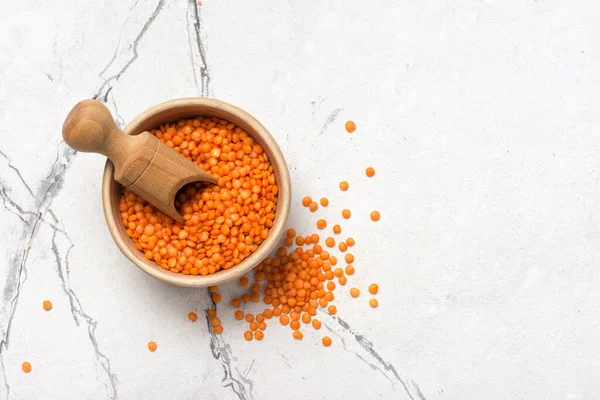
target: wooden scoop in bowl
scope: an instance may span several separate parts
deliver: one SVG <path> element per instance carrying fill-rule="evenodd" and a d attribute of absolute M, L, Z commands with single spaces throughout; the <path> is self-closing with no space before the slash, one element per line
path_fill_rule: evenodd
<path fill-rule="evenodd" d="M 84 100 L 77 104 L 67 116 L 62 129 L 64 141 L 76 151 L 99 153 L 109 158 L 115 166 L 115 180 L 141 197 L 177 221 L 183 223 L 183 218 L 175 208 L 174 202 L 177 192 L 186 184 L 199 181 L 216 184 L 217 180 L 203 169 L 185 158 L 147 131 L 137 135 L 127 135 L 119 129 L 106 106 L 96 100 Z"/>

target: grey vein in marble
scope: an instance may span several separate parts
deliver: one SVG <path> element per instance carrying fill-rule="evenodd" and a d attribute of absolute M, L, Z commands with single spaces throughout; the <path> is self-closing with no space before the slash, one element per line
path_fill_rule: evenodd
<path fill-rule="evenodd" d="M 340 339 L 345 350 L 352 353 L 374 370 L 379 371 L 394 385 L 392 377 L 400 383 L 404 389 L 408 397 L 412 400 L 417 396 L 419 400 L 425 400 L 425 398 L 414 381 L 411 382 L 414 388 L 414 393 L 400 376 L 396 369 L 391 363 L 387 361 L 373 348 L 373 344 L 363 335 L 359 334 L 352 329 L 347 322 L 337 316 L 331 315 L 327 313 L 321 313 L 323 318 L 328 318 L 334 321 L 343 328 L 341 333 L 336 329 L 328 324 L 324 324 L 328 330 L 337 335 Z M 376 362 L 370 362 L 357 352 L 348 349 L 342 333 L 350 334 L 356 342 Z M 392 376 L 388 376 L 390 372 Z"/>
<path fill-rule="evenodd" d="M 194 81 L 197 93 L 201 97 L 210 97 L 210 72 L 207 60 L 205 48 L 201 35 L 201 11 L 199 6 L 195 0 L 188 0 L 188 5 L 186 14 L 188 35 L 188 40 L 190 48 L 190 60 L 192 67 Z"/>
<path fill-rule="evenodd" d="M 92 344 L 96 358 L 101 367 L 106 373 L 109 380 L 109 392 L 108 394 L 110 399 L 118 399 L 116 387 L 117 383 L 117 377 L 111 370 L 110 359 L 99 350 L 98 342 L 95 335 L 95 331 L 97 327 L 97 322 L 90 315 L 85 312 L 77 295 L 71 286 L 69 278 L 69 255 L 74 246 L 73 242 L 62 226 L 61 222 L 56 217 L 50 209 L 49 213 L 54 220 L 54 223 L 48 223 L 53 230 L 52 243 L 52 251 L 55 257 L 57 272 L 60 279 L 63 290 L 69 299 L 70 309 L 73 318 L 77 326 L 80 327 L 80 319 L 82 319 L 86 325 L 89 338 Z M 68 247 L 65 252 L 60 250 L 56 240 L 58 233 L 62 235 L 68 243 Z"/>
<path fill-rule="evenodd" d="M 210 348 L 214 358 L 222 364 L 225 375 L 222 382 L 224 387 L 230 387 L 241 400 L 253 400 L 252 390 L 254 383 L 249 379 L 246 376 L 250 369 L 249 367 L 246 372 L 242 373 L 234 362 L 235 358 L 233 357 L 230 345 L 226 344 L 221 334 L 215 334 L 210 324 L 210 318 L 207 313 L 206 317 L 207 321 L 207 328 L 211 335 Z M 216 303 L 213 302 L 213 309 L 217 309 Z"/>

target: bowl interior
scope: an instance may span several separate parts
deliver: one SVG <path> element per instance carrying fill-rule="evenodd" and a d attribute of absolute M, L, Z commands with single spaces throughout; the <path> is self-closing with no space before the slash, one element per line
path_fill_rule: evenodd
<path fill-rule="evenodd" d="M 291 187 L 288 167 L 279 147 L 264 126 L 248 113 L 232 105 L 213 99 L 190 98 L 169 101 L 150 108 L 131 121 L 123 130 L 127 134 L 134 135 L 158 127 L 161 123 L 172 122 L 179 119 L 200 116 L 216 116 L 232 122 L 244 130 L 258 142 L 263 148 L 273 166 L 277 185 L 279 189 L 274 224 L 270 229 L 269 236 L 253 254 L 236 266 L 210 275 L 202 276 L 183 275 L 163 269 L 152 260 L 146 259 L 141 251 L 137 250 L 132 240 L 127 236 L 125 228 L 122 223 L 118 205 L 121 194 L 121 185 L 114 180 L 114 166 L 108 159 L 105 166 L 102 187 L 102 197 L 105 216 L 110 233 L 123 254 L 144 271 L 157 278 L 175 285 L 193 287 L 204 287 L 218 284 L 237 278 L 255 267 L 275 249 L 283 233 L 289 213 L 291 201 Z"/>

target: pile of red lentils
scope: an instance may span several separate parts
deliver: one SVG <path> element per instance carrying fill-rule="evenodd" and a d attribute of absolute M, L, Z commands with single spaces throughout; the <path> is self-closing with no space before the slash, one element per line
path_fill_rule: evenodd
<path fill-rule="evenodd" d="M 119 205 L 122 221 L 138 250 L 142 251 L 147 259 L 153 260 L 164 269 L 187 275 L 207 275 L 236 266 L 253 253 L 268 236 L 275 217 L 278 190 L 273 169 L 261 145 L 239 127 L 225 120 L 213 117 L 199 117 L 162 125 L 157 129 L 149 131 L 164 143 L 209 172 L 218 180 L 217 185 L 205 186 L 201 183 L 190 184 L 178 193 L 175 204 L 182 214 L 186 224 L 178 223 L 132 192 L 124 189 Z"/>
<path fill-rule="evenodd" d="M 331 227 L 331 232 L 327 234 L 327 220 L 319 219 L 315 225 L 325 238 L 318 234 L 300 235 L 293 229 L 288 229 L 282 244 L 275 255 L 264 260 L 254 271 L 254 282 L 243 276 L 238 283 L 248 291 L 242 295 L 230 300 L 236 320 L 246 323 L 248 328 L 243 335 L 246 340 L 263 340 L 267 326 L 273 320 L 291 328 L 293 339 L 302 340 L 304 329 L 309 328 L 317 330 L 321 329 L 321 322 L 316 318 L 318 310 L 324 311 L 331 315 L 337 314 L 334 291 L 348 283 L 348 278 L 355 273 L 354 256 L 350 251 L 356 243 L 352 237 L 341 239 L 342 228 L 338 223 Z M 317 202 L 307 196 L 302 199 L 302 205 L 312 212 L 329 205 L 329 200 L 324 197 Z M 207 314 L 214 333 L 219 334 L 223 332 L 223 327 L 215 309 L 210 309 Z M 261 298 L 266 306 L 262 312 L 256 314 L 244 312 L 242 308 L 247 303 L 259 303 Z M 214 285 L 210 289 L 214 303 L 222 303 L 222 296 Z M 377 295 L 379 289 L 378 284 L 373 283 L 366 288 L 372 296 Z M 358 298 L 361 293 L 360 288 L 352 287 L 348 291 L 353 298 Z M 379 211 L 372 211 L 370 217 L 372 221 L 377 221 L 381 218 Z M 323 346 L 329 346 L 333 343 L 329 336 L 322 336 Z M 350 121 L 346 123 L 347 132 L 353 132 L 357 126 Z M 342 181 L 339 186 L 341 191 L 346 191 L 350 188 L 348 182 Z M 375 309 L 378 305 L 377 298 L 371 297 L 368 304 Z M 348 219 L 352 216 L 350 210 L 344 209 L 341 214 L 344 219 Z M 370 167 L 365 172 L 367 177 L 372 178 L 376 171 Z M 197 318 L 196 313 L 191 313 L 187 316 L 194 322 Z M 341 257 L 340 261 L 333 251 Z"/>

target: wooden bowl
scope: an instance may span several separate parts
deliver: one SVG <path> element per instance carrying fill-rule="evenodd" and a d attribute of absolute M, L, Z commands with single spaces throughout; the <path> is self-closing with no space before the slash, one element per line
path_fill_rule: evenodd
<path fill-rule="evenodd" d="M 251 256 L 245 259 L 238 265 L 211 275 L 201 276 L 184 275 L 180 273 L 174 273 L 161 267 L 152 260 L 146 259 L 143 253 L 135 248 L 134 242 L 127 235 L 121 219 L 119 208 L 119 202 L 122 192 L 121 186 L 114 178 L 114 167 L 111 161 L 107 160 L 103 174 L 102 197 L 105 217 L 110 232 L 117 245 L 124 255 L 142 270 L 156 278 L 175 285 L 190 287 L 204 287 L 221 284 L 246 274 L 267 257 L 276 247 L 284 231 L 291 205 L 291 185 L 288 167 L 279 147 L 266 128 L 248 113 L 234 106 L 218 100 L 201 98 L 185 98 L 165 102 L 150 108 L 133 119 L 123 130 L 126 134 L 133 135 L 156 128 L 162 123 L 171 122 L 179 119 L 200 116 L 215 116 L 230 121 L 244 130 L 262 146 L 273 167 L 279 191 L 275 218 L 268 237 Z"/>

